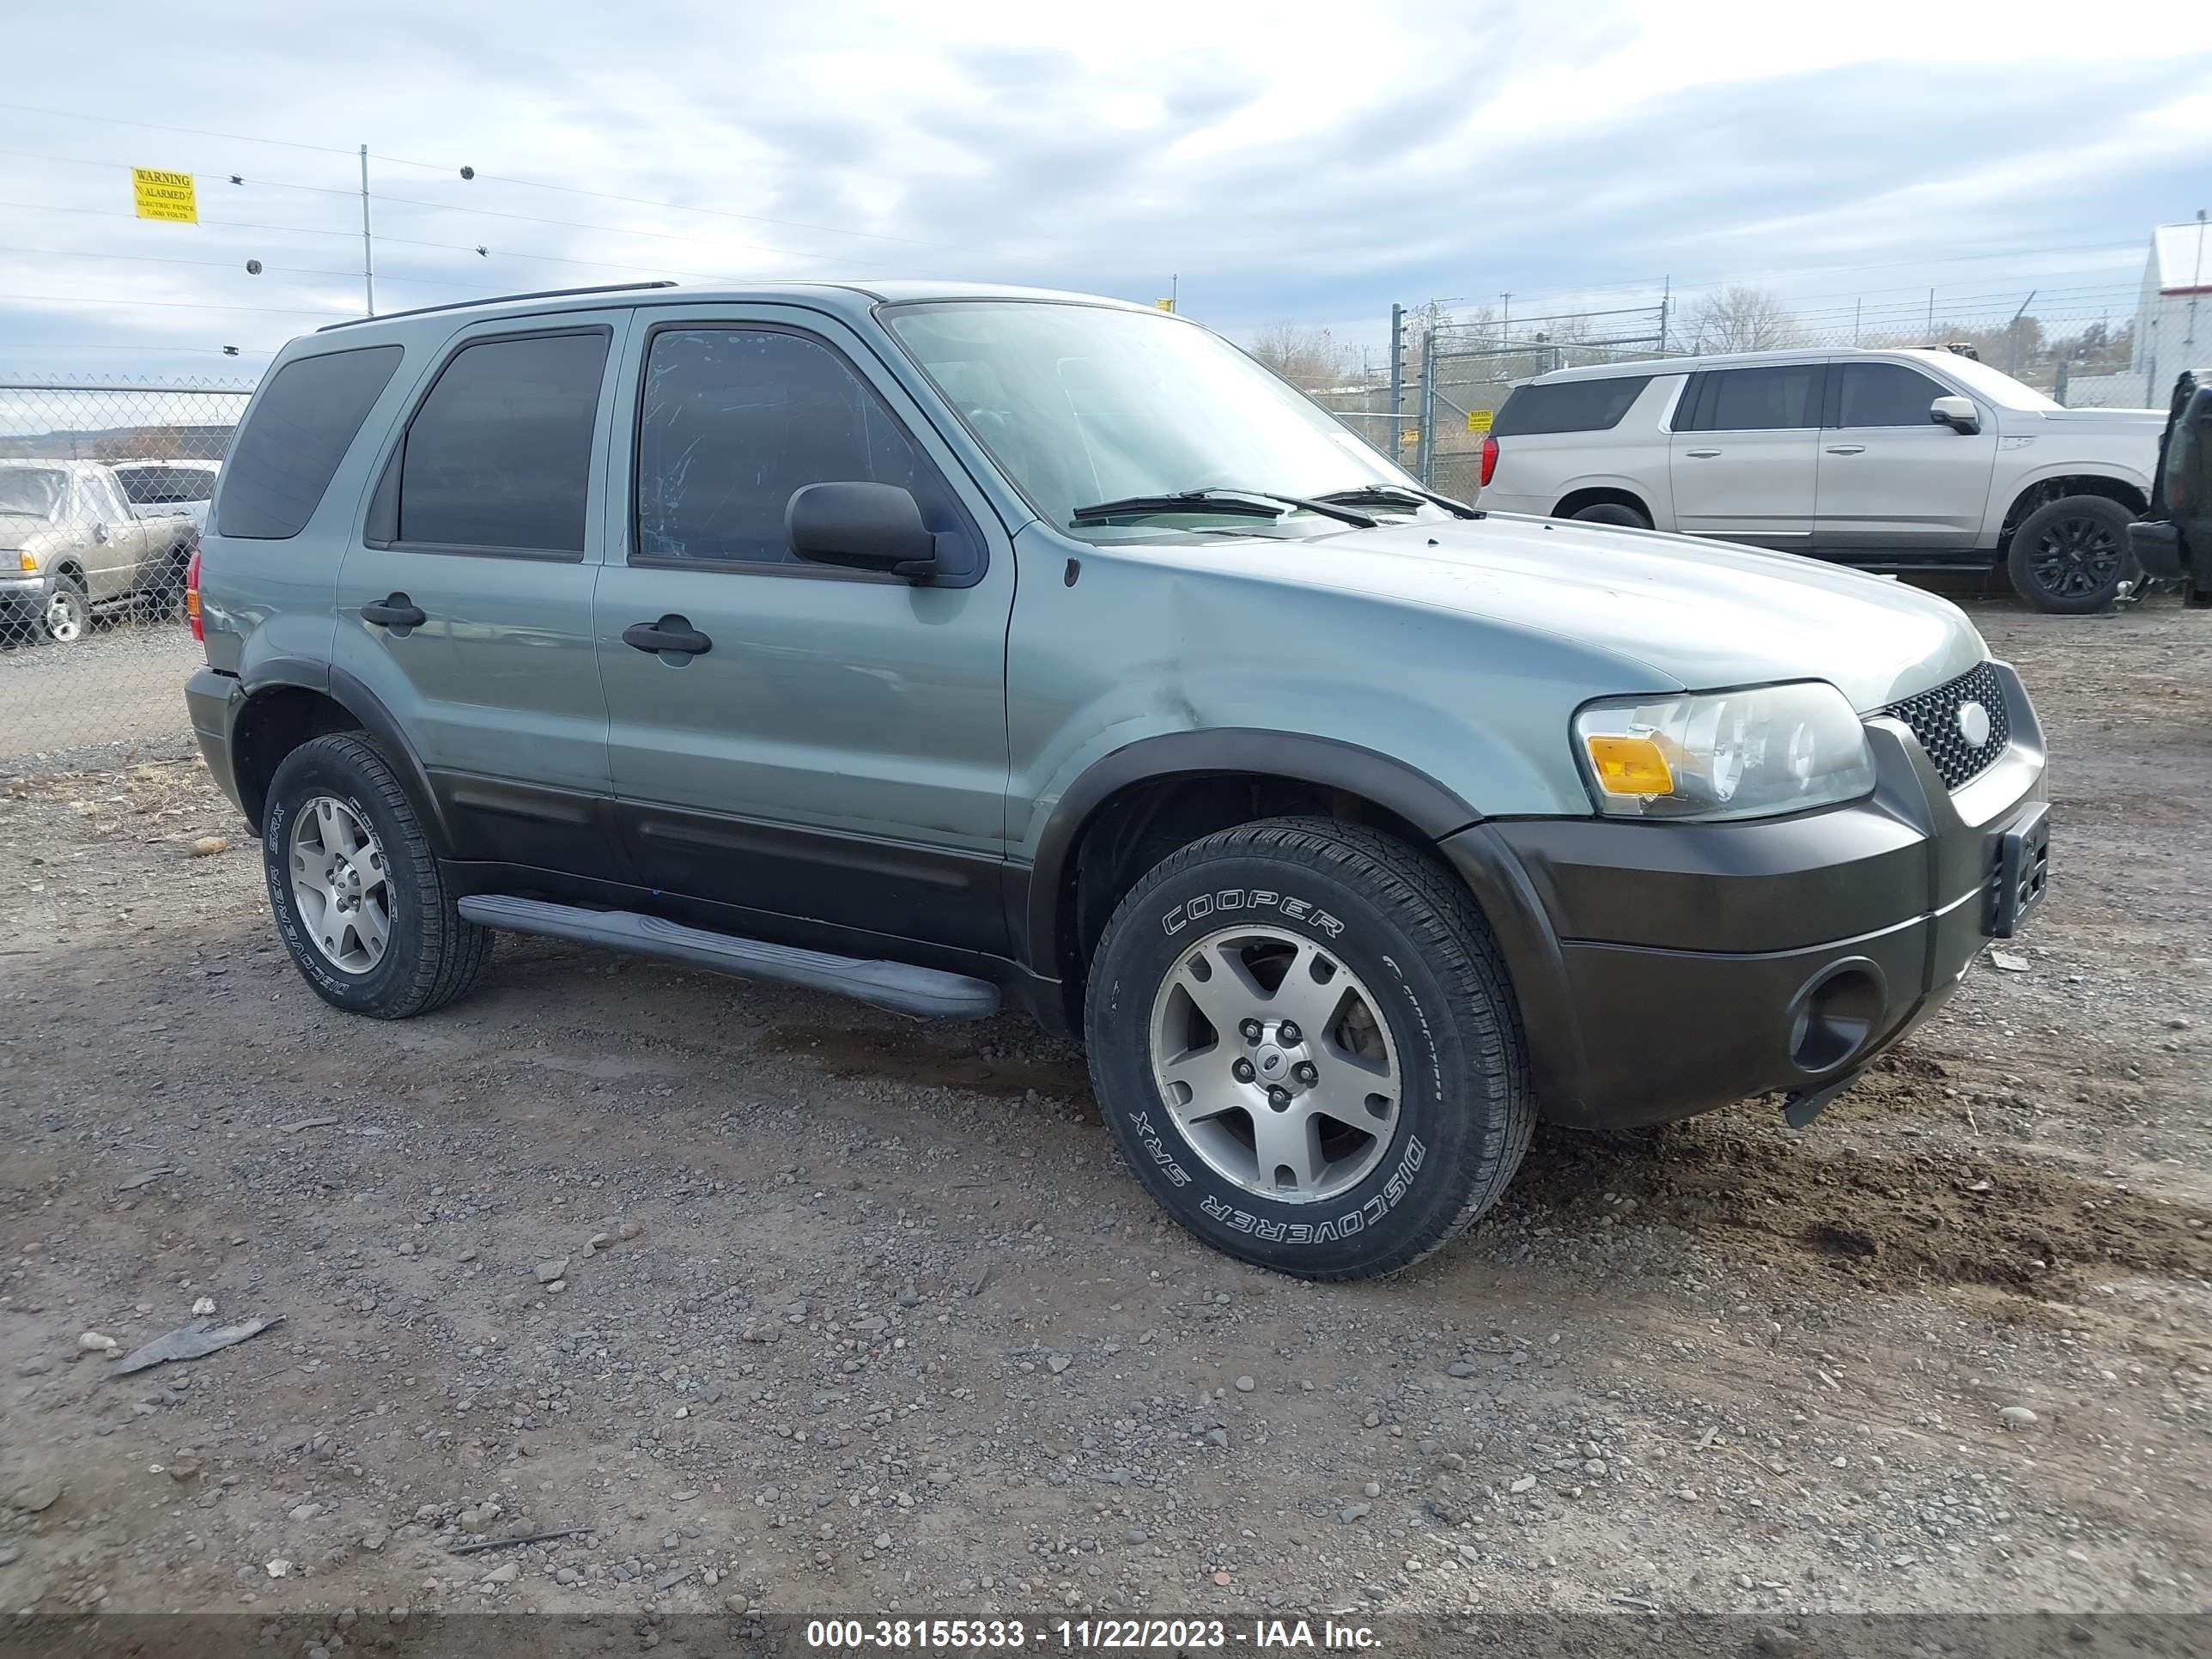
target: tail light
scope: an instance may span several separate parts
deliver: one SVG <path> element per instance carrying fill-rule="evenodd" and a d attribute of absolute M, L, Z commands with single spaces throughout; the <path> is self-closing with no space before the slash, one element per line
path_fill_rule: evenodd
<path fill-rule="evenodd" d="M 1494 436 L 1486 435 L 1481 445 L 1480 455 L 1480 485 L 1486 487 L 1491 483 L 1498 460 L 1499 451 L 1498 441 Z"/>
<path fill-rule="evenodd" d="M 188 561 L 185 580 L 185 611 L 192 640 L 204 642 L 204 635 L 200 588 L 202 555 L 200 549 L 196 546 Z"/>

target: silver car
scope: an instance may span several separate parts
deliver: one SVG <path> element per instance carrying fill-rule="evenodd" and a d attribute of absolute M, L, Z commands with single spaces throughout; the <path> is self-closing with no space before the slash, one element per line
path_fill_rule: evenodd
<path fill-rule="evenodd" d="M 57 459 L 0 459 L 0 636 L 12 642 L 43 635 L 58 642 L 73 642 L 88 629 L 94 610 L 182 592 L 184 566 L 198 540 L 198 526 L 187 514 L 167 511 L 145 519 L 136 514 L 113 466 L 105 462 Z"/>

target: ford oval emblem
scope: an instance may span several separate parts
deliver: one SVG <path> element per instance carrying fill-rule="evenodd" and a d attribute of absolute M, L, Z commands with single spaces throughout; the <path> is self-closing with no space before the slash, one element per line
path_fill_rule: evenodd
<path fill-rule="evenodd" d="M 1985 707 L 1979 701 L 1969 701 L 1960 704 L 1955 719 L 1960 735 L 1970 747 L 1978 750 L 1988 744 L 1992 728 L 1990 716 Z"/>

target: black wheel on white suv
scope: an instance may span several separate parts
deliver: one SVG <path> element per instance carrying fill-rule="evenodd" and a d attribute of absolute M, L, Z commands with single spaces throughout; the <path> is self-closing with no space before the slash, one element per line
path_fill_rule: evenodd
<path fill-rule="evenodd" d="M 1389 1273 L 1416 1262 L 1457 1235 L 1493 1204 L 1522 1158 L 1536 1115 L 1510 991 L 1488 928 L 1464 889 L 1431 857 L 1371 830 L 1317 818 L 1279 818 L 1231 829 L 1184 847 L 1146 874 L 1115 911 L 1091 966 L 1085 1019 L 1093 1083 L 1112 1133 L 1141 1181 L 1177 1220 L 1206 1243 L 1249 1261 L 1301 1277 L 1336 1280 Z"/>
<path fill-rule="evenodd" d="M 460 917 L 427 835 L 391 767 L 368 737 L 349 732 L 317 738 L 294 750 L 279 763 L 268 790 L 262 837 L 265 878 L 279 932 L 294 962 L 315 992 L 335 1007 L 378 1018 L 402 1018 L 431 1011 L 467 991 L 489 957 L 493 934 Z"/>
<path fill-rule="evenodd" d="M 1581 508 L 1571 516 L 1576 520 L 1645 529 L 1652 527 L 1649 518 L 1633 507 L 1617 502 L 1596 502 Z"/>
<path fill-rule="evenodd" d="M 2052 501 L 2028 515 L 2014 532 L 2008 556 L 2008 574 L 2015 591 L 2035 610 L 2059 614 L 2088 614 L 2113 603 L 2123 580 L 2141 583 L 2142 574 L 2128 545 L 2128 527 L 2133 516 L 2124 505 L 2101 495 L 2081 495 Z"/>

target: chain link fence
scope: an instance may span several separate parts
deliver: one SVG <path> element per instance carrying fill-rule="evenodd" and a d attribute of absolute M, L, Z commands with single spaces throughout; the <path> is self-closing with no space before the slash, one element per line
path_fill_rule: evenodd
<path fill-rule="evenodd" d="M 183 617 L 184 574 L 201 534 L 216 477 L 252 387 L 249 383 L 74 381 L 0 378 L 0 771 L 85 763 L 103 750 L 155 755 L 190 747 L 180 686 L 201 656 Z"/>
<path fill-rule="evenodd" d="M 1766 349 L 1935 346 L 1964 349 L 2069 408 L 2160 408 L 2165 392 L 2152 386 L 2135 337 L 2135 289 L 2049 285 L 1996 294 L 1851 298 L 1796 307 L 1759 290 L 1731 289 L 1698 294 L 1667 293 L 1648 303 L 1529 313 L 1487 306 L 1463 314 L 1437 305 L 1395 311 L 1388 368 L 1338 375 L 1324 386 L 1292 375 L 1349 428 L 1397 459 L 1431 489 L 1462 497 L 1475 491 L 1482 441 L 1496 412 L 1516 384 L 1557 368 Z"/>

